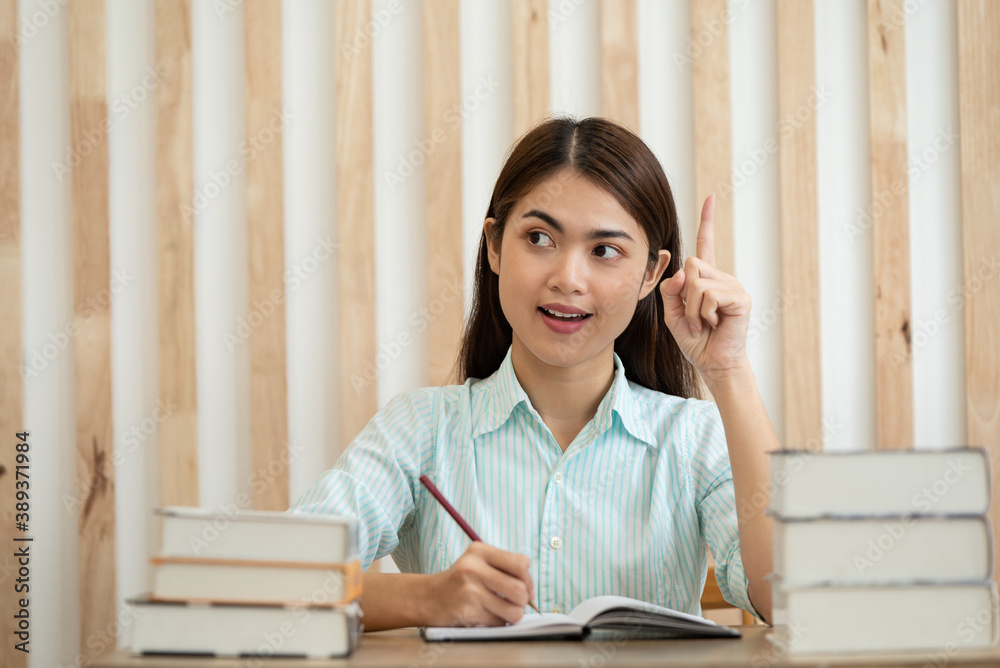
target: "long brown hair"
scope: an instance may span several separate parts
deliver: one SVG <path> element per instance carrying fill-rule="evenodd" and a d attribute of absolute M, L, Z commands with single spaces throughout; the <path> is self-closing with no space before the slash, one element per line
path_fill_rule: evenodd
<path fill-rule="evenodd" d="M 486 217 L 494 219 L 495 243 L 502 239 L 507 218 L 515 204 L 539 183 L 569 167 L 612 195 L 642 228 L 649 243 L 649 267 L 655 266 L 660 248 L 670 251 L 670 261 L 660 281 L 667 279 L 683 267 L 681 239 L 675 206 L 665 173 L 653 153 L 638 136 L 610 120 L 595 117 L 582 119 L 554 118 L 541 123 L 525 134 L 512 150 L 497 179 Z M 627 379 L 657 391 L 687 398 L 697 396 L 695 372 L 665 325 L 663 306 L 658 287 L 638 303 L 630 323 L 613 345 L 623 363 Z M 498 277 L 490 269 L 485 231 L 480 240 L 475 276 L 473 299 L 458 357 L 459 383 L 469 378 L 486 378 L 498 369 L 512 341 L 512 331 L 500 305 Z"/>

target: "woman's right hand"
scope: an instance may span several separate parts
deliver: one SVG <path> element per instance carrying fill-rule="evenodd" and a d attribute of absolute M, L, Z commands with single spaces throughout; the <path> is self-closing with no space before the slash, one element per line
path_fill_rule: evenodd
<path fill-rule="evenodd" d="M 474 626 L 479 625 L 498 626 L 519 621 L 532 597 L 534 588 L 530 572 L 531 560 L 527 555 L 510 552 L 478 541 L 472 543 L 461 557 L 448 569 L 430 576 L 429 586 L 431 619 L 428 620 L 427 626 Z"/>

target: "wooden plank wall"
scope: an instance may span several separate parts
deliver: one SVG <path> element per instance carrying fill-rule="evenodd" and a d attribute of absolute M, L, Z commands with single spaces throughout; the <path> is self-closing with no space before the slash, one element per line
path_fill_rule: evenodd
<path fill-rule="evenodd" d="M 283 135 L 284 115 L 282 111 L 281 0 L 258 0 L 245 4 L 247 140 L 247 163 L 248 266 L 250 307 L 251 403 L 252 478 L 257 484 L 251 485 L 254 509 L 285 510 L 289 505 L 288 468 L 288 429 L 285 320 L 283 184 Z"/>
<path fill-rule="evenodd" d="M 4 93 L 0 101 L 0 144 L 4 147 L 0 154 L 0 286 L 0 313 L 4 314 L 8 326 L 0 328 L 0 450 L 0 543 L 5 546 L 14 546 L 14 539 L 34 535 L 30 523 L 28 533 L 16 529 L 16 434 L 30 428 L 24 422 L 24 394 L 22 321 L 23 323 L 22 294 L 20 141 L 19 48 L 15 39 L 0 45 L 0 80 Z M 23 594 L 16 591 L 15 582 L 19 565 L 12 549 L 2 549 L 0 555 L 0 632 L 4 641 L 0 647 L 0 665 L 10 668 L 27 668 L 29 655 L 16 649 L 15 644 L 21 641 L 14 634 L 17 622 L 13 615 Z M 0 2 L 0 35 L 18 35 L 18 3 L 12 0 Z M 29 459 L 33 443 L 29 434 Z"/>
<path fill-rule="evenodd" d="M 111 278 L 109 226 L 109 167 L 107 134 L 106 27 L 105 0 L 79 0 L 69 5 L 69 66 L 71 146 L 93 145 L 92 151 L 80 151 L 80 163 L 72 172 L 74 315 L 79 334 L 74 338 L 76 430 L 79 595 L 87 610 L 80 617 L 80 652 L 87 660 L 97 659 L 93 639 L 104 633 L 114 637 L 117 603 L 116 586 L 114 450 L 111 383 L 111 306 L 94 310 L 89 304 L 102 303 L 102 294 L 107 297 Z"/>
<path fill-rule="evenodd" d="M 519 137 L 540 121 L 548 116 L 550 111 L 549 68 L 549 28 L 547 16 L 549 0 L 511 0 L 512 12 L 512 50 L 514 85 L 514 136 Z"/>
<path fill-rule="evenodd" d="M 715 224 L 715 242 L 716 266 L 726 273 L 733 273 L 732 141 L 730 101 L 728 16 L 730 16 L 727 0 L 691 0 L 691 38 L 693 44 L 699 47 L 692 62 L 696 211 L 678 213 L 682 216 L 693 216 L 693 220 L 700 220 L 701 205 L 709 195 L 716 193 Z M 694 240 L 688 240 L 686 252 L 694 253 Z"/>
<path fill-rule="evenodd" d="M 990 515 L 994 527 L 1000 526 L 1000 485 L 997 474 L 1000 464 L 1000 265 L 1000 113 L 1000 41 L 1000 4 L 990 0 L 958 0 L 959 88 L 963 262 L 966 362 L 966 422 L 968 443 L 989 448 L 992 461 L 993 496 Z M 994 548 L 994 581 L 1000 581 L 1000 553 Z"/>
<path fill-rule="evenodd" d="M 785 397 L 783 438 L 786 447 L 797 448 L 822 442 L 822 421 L 818 229 L 817 216 L 817 151 L 815 114 L 792 132 L 779 133 L 781 288 L 791 305 L 783 314 L 783 349 L 795 353 L 783 355 L 782 368 Z M 778 67 L 778 119 L 797 118 L 797 112 L 810 98 L 816 88 L 814 13 L 813 3 L 796 0 L 778 0 L 776 7 Z"/>
<path fill-rule="evenodd" d="M 193 141 L 191 31 L 191 0 L 156 0 L 156 60 L 167 81 L 157 90 L 157 196 L 159 348 L 160 401 L 177 408 L 166 416 L 160 427 L 161 505 L 198 506 L 198 461 L 194 280 Z"/>
<path fill-rule="evenodd" d="M 908 202 L 905 31 L 892 23 L 904 15 L 903 0 L 868 0 L 869 119 L 870 127 L 872 200 L 870 206 L 874 270 L 876 397 L 876 444 L 878 448 L 912 448 L 914 444 L 909 248 L 909 211 Z"/>
<path fill-rule="evenodd" d="M 638 40 L 638 20 L 635 0 L 601 0 L 600 4 L 602 114 L 618 122 L 638 134 L 639 123 Z"/>
<path fill-rule="evenodd" d="M 336 73 L 337 216 L 340 246 L 352 252 L 340 254 L 339 263 L 339 311 L 340 320 L 341 416 L 341 445 L 347 445 L 377 410 L 377 384 L 371 382 L 355 386 L 350 379 L 365 378 L 365 365 L 373 363 L 376 357 L 374 183 L 372 104 L 372 60 L 371 41 L 356 42 L 355 27 L 369 24 L 371 12 L 369 0 L 335 0 L 335 32 L 336 45 L 351 44 L 350 57 L 344 49 L 337 48 Z"/>
<path fill-rule="evenodd" d="M 425 141 L 431 142 L 435 149 L 426 156 L 427 248 L 427 275 L 429 362 L 430 384 L 439 385 L 457 382 L 455 365 L 464 322 L 462 193 L 461 152 L 461 115 L 451 121 L 462 102 L 460 71 L 459 0 L 438 0 L 423 3 L 425 118 Z"/>

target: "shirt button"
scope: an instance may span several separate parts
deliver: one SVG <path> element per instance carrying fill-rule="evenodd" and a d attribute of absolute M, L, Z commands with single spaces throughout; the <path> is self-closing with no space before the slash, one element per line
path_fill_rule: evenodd
<path fill-rule="evenodd" d="M 563 483 L 564 479 L 562 472 L 556 472 L 553 477 L 553 480 L 555 484 L 560 485 Z"/>
<path fill-rule="evenodd" d="M 562 547 L 563 543 L 562 539 L 557 536 L 551 538 L 549 542 L 550 547 L 555 550 L 559 550 Z"/>
<path fill-rule="evenodd" d="M 556 605 L 558 606 L 553 606 L 550 610 L 551 613 L 559 614 L 563 614 L 563 610 L 560 606 Z"/>

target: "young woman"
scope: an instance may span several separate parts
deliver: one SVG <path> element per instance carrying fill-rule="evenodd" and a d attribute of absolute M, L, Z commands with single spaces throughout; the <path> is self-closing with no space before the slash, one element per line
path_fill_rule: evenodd
<path fill-rule="evenodd" d="M 761 400 L 745 351 L 751 300 L 735 278 L 715 268 L 713 244 L 714 197 L 705 200 L 694 257 L 683 261 L 678 221 L 668 182 L 655 156 L 637 136 L 606 119 L 554 119 L 537 126 L 517 143 L 499 175 L 486 216 L 477 262 L 473 302 L 457 364 L 462 385 L 416 389 L 397 396 L 368 423 L 335 464 L 295 505 L 292 511 L 358 515 L 363 568 L 391 553 L 401 574 L 365 574 L 362 601 L 366 630 L 411 626 L 496 625 L 518 621 L 533 600 L 543 612 L 566 611 L 593 595 L 620 594 L 696 614 L 707 571 L 706 543 L 714 555 L 719 586 L 728 601 L 769 620 L 772 526 L 759 499 L 768 489 L 768 451 L 780 447 Z M 417 480 L 426 473 L 483 539 L 473 544 Z M 704 381 L 715 403 L 696 399 L 696 371 Z"/>

